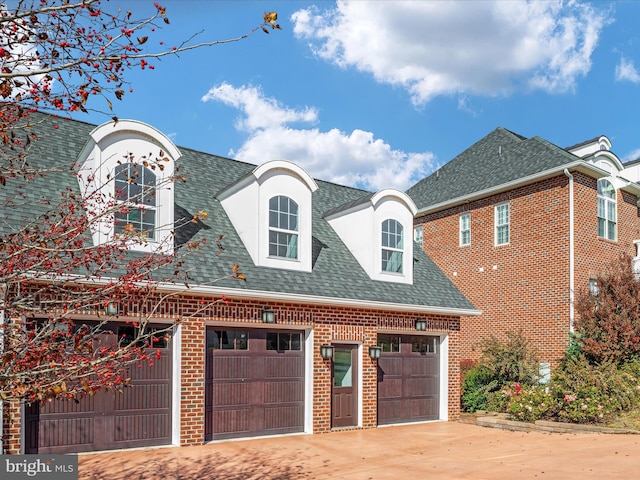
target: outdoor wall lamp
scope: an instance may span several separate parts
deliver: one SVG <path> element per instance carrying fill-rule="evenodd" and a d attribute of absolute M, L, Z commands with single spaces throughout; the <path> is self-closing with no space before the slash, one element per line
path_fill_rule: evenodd
<path fill-rule="evenodd" d="M 262 322 L 271 324 L 276 322 L 275 321 L 275 312 L 271 309 L 266 307 L 262 309 L 261 316 Z"/>
<path fill-rule="evenodd" d="M 326 359 L 332 359 L 333 357 L 333 353 L 334 347 L 331 345 L 325 344 L 320 347 L 321 358 Z"/>
<path fill-rule="evenodd" d="M 119 312 L 118 302 L 109 302 L 105 307 L 105 313 L 108 315 L 117 316 Z"/>
<path fill-rule="evenodd" d="M 369 355 L 371 359 L 379 359 L 381 355 L 382 349 L 379 345 L 374 345 L 369 347 Z"/>
<path fill-rule="evenodd" d="M 415 319 L 415 329 L 419 331 L 425 331 L 427 327 L 427 324 L 426 320 L 420 319 Z"/>

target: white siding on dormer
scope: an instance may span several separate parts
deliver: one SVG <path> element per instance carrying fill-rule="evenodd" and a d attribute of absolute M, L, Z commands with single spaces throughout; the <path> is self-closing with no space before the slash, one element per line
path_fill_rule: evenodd
<path fill-rule="evenodd" d="M 261 266 L 308 272 L 312 271 L 312 193 L 318 188 L 315 182 L 304 170 L 294 164 L 284 161 L 271 161 L 258 167 L 247 177 L 218 194 L 218 198 L 255 264 Z M 269 256 L 269 200 L 275 196 L 285 196 L 293 200 L 298 206 L 298 259 Z"/>
<path fill-rule="evenodd" d="M 412 200 L 402 192 L 389 189 L 377 193 L 368 201 L 362 203 L 348 210 L 331 215 L 326 219 L 345 244 L 371 279 L 390 282 L 413 284 L 413 253 L 414 243 L 411 238 L 413 226 L 413 218 L 417 210 Z M 392 218 L 403 226 L 403 255 L 402 274 L 382 271 L 382 225 L 384 221 Z"/>
<path fill-rule="evenodd" d="M 104 215 L 104 203 L 100 202 L 100 196 L 107 200 L 113 199 L 115 180 L 115 170 L 118 165 L 130 161 L 139 164 L 146 160 L 156 177 L 155 207 L 156 211 L 154 239 L 143 242 L 131 241 L 128 247 L 133 250 L 173 252 L 174 208 L 173 178 L 176 160 L 182 155 L 168 138 L 156 129 L 141 122 L 129 120 L 121 120 L 116 123 L 106 123 L 94 129 L 78 160 L 81 165 L 78 178 L 82 194 L 89 199 L 88 217 L 95 219 L 91 231 L 94 244 L 98 245 L 114 240 L 114 225 L 112 216 Z M 167 161 L 161 160 L 162 169 L 156 165 L 156 160 L 161 158 L 161 151 Z"/>

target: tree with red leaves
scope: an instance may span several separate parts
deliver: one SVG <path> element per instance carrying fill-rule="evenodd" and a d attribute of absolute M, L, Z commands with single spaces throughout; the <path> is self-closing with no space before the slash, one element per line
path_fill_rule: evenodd
<path fill-rule="evenodd" d="M 147 243 L 145 233 L 128 224 L 109 243 L 93 244 L 90 231 L 101 222 L 128 215 L 129 207 L 101 190 L 82 192 L 65 187 L 55 198 L 44 198 L 33 193 L 29 183 L 53 172 L 81 176 L 78 166 L 43 165 L 32 151 L 42 135 L 55 134 L 53 119 L 78 111 L 109 111 L 113 122 L 119 122 L 112 108 L 132 90 L 125 77 L 132 68 L 153 69 L 153 60 L 192 49 L 239 41 L 259 30 L 279 29 L 276 12 L 267 12 L 256 27 L 236 38 L 194 44 L 193 38 L 176 47 L 158 51 L 148 50 L 148 37 L 170 23 L 165 8 L 156 3 L 153 16 L 137 20 L 131 11 L 110 12 L 108 2 L 96 0 L 20 0 L 14 8 L 0 8 L 0 190 L 7 199 L 0 222 L 0 400 L 36 402 L 58 398 L 76 399 L 103 389 L 118 389 L 128 384 L 127 366 L 138 361 L 152 364 L 159 353 L 153 344 L 168 341 L 173 325 L 152 329 L 149 321 L 165 301 L 169 303 L 176 294 L 159 292 L 159 282 L 189 282 L 188 271 L 183 270 L 183 257 L 203 248 L 202 242 L 189 242 L 177 250 L 173 245 L 144 252 L 131 252 L 131 245 Z M 161 170 L 166 160 L 162 151 L 152 157 L 129 160 L 132 165 Z M 120 335 L 109 326 L 126 310 L 128 333 Z M 12 210 L 28 210 L 31 201 L 35 214 L 17 225 Z M 124 184 L 139 185 L 135 167 L 123 180 Z M 206 218 L 206 211 L 181 220 L 186 225 Z M 243 275 L 235 265 L 228 276 L 244 280 Z M 182 178 L 177 173 L 170 181 Z"/>
<path fill-rule="evenodd" d="M 640 281 L 634 272 L 632 257 L 624 255 L 614 262 L 601 274 L 596 277 L 596 285 L 589 291 L 583 291 L 576 297 L 576 310 L 578 314 L 575 324 L 575 329 L 582 351 L 591 362 L 600 363 L 604 361 L 612 361 L 619 365 L 640 356 Z"/>

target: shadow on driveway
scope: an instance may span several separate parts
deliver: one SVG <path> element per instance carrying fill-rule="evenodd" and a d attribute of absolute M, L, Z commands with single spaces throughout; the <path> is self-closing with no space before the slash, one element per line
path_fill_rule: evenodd
<path fill-rule="evenodd" d="M 438 422 L 371 429 L 214 443 L 196 447 L 162 448 L 80 455 L 79 460 L 79 479 L 84 480 L 190 480 L 213 479 L 218 480 L 363 479 L 519 479 L 523 478 L 538 479 L 621 479 L 636 478 L 640 469 L 640 435 L 566 434 L 506 431 L 453 422 Z"/>

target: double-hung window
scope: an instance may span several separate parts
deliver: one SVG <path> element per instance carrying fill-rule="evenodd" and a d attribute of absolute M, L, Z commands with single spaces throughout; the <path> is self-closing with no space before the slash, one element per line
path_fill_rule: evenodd
<path fill-rule="evenodd" d="M 119 234 L 135 234 L 151 240 L 155 240 L 156 220 L 156 176 L 149 168 L 131 163 L 126 163 L 117 166 L 115 170 L 115 185 L 114 196 L 117 203 L 114 218 L 114 233 Z"/>
<path fill-rule="evenodd" d="M 471 241 L 470 218 L 470 213 L 466 213 L 461 215 L 459 219 L 460 237 L 460 246 L 465 246 L 470 245 Z"/>
<path fill-rule="evenodd" d="M 293 200 L 286 196 L 274 196 L 269 201 L 269 256 L 291 259 L 298 259 L 298 204 Z"/>
<path fill-rule="evenodd" d="M 616 240 L 617 236 L 617 223 L 616 200 L 616 191 L 611 182 L 605 179 L 600 179 L 597 184 L 598 214 L 598 236 L 610 240 Z"/>
<path fill-rule="evenodd" d="M 388 219 L 382 222 L 382 272 L 403 273 L 403 226 L 397 221 L 392 219 Z"/>
<path fill-rule="evenodd" d="M 510 205 L 507 203 L 506 203 L 495 206 L 495 245 L 504 245 L 509 243 L 510 239 Z"/>

